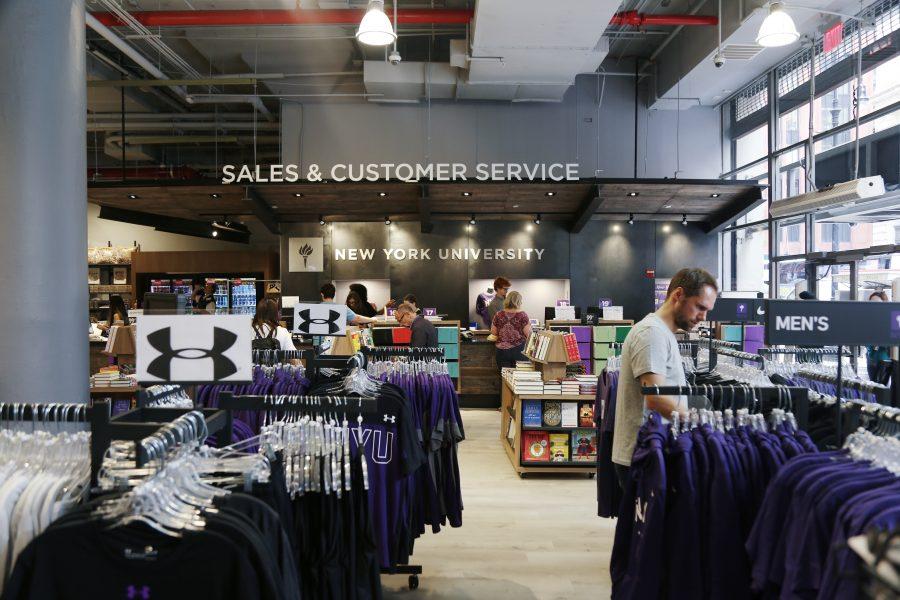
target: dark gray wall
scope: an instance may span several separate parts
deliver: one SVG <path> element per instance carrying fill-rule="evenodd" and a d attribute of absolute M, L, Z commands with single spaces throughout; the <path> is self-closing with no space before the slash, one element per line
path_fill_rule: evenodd
<path fill-rule="evenodd" d="M 391 279 L 391 295 L 396 299 L 408 293 L 417 294 L 421 306 L 434 306 L 454 319 L 466 320 L 474 299 L 468 297 L 468 279 L 491 278 L 500 275 L 515 279 L 570 279 L 572 302 L 578 306 L 596 306 L 600 297 L 608 297 L 624 307 L 625 317 L 639 319 L 653 308 L 653 279 L 645 276 L 645 269 L 655 269 L 657 278 L 671 277 L 681 267 L 696 266 L 718 273 L 717 239 L 692 224 L 686 227 L 677 222 L 667 224 L 638 222 L 633 225 L 592 220 L 579 235 L 570 235 L 561 224 L 546 222 L 529 230 L 525 222 L 479 222 L 474 231 L 468 232 L 464 222 L 437 222 L 433 234 L 421 234 L 419 222 L 397 223 L 388 228 L 381 223 L 340 223 L 324 227 L 314 224 L 283 225 L 287 230 L 282 237 L 281 270 L 285 295 L 298 295 L 304 299 L 317 299 L 319 286 L 326 281 L 354 279 Z M 322 274 L 288 272 L 287 249 L 289 236 L 320 236 L 325 238 L 325 270 Z M 530 261 L 438 260 L 438 248 L 544 248 L 543 259 Z M 375 248 L 377 258 L 370 261 L 333 261 L 334 247 Z M 386 260 L 382 248 L 431 248 L 431 260 Z"/>
<path fill-rule="evenodd" d="M 644 93 L 638 107 L 638 131 L 635 137 L 635 98 L 633 77 L 609 76 L 605 79 L 581 74 L 560 103 L 529 103 L 445 101 L 441 102 L 396 105 L 372 103 L 282 103 L 291 118 L 282 119 L 282 162 L 300 164 L 302 174 L 314 163 L 327 173 L 333 164 L 454 162 L 467 164 L 470 170 L 478 163 L 505 162 L 542 163 L 578 163 L 580 177 L 633 177 L 637 157 L 637 177 L 674 177 L 677 169 L 679 178 L 717 178 L 721 171 L 719 110 L 713 107 L 682 109 L 680 116 L 673 110 L 648 110 L 643 103 Z M 633 73 L 633 64 L 625 60 L 614 70 Z"/>

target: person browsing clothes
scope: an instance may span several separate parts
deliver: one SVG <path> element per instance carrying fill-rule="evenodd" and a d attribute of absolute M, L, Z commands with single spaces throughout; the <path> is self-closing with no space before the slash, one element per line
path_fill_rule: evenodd
<path fill-rule="evenodd" d="M 640 388 L 651 386 L 686 385 L 686 379 L 678 343 L 674 334 L 678 330 L 691 331 L 706 318 L 707 312 L 713 309 L 717 298 L 718 288 L 715 278 L 705 270 L 697 268 L 687 268 L 679 271 L 673 278 L 668 288 L 665 303 L 655 312 L 649 314 L 632 328 L 625 340 L 622 350 L 613 439 L 612 460 L 620 486 L 625 489 L 628 482 L 630 465 L 640 428 L 647 413 L 653 410 L 666 420 L 676 411 L 686 414 L 688 407 L 686 397 L 672 396 L 643 396 Z"/>
<path fill-rule="evenodd" d="M 438 335 L 436 327 L 427 319 L 421 315 L 417 315 L 413 306 L 407 303 L 402 303 L 395 311 L 395 318 L 400 325 L 410 328 L 412 332 L 411 337 L 410 346 L 416 348 L 434 348 L 438 347 Z"/>
<path fill-rule="evenodd" d="M 516 362 L 526 360 L 523 354 L 524 348 L 532 329 L 529 317 L 521 308 L 523 300 L 522 296 L 519 292 L 511 291 L 505 297 L 502 310 L 495 315 L 491 326 L 491 335 L 496 338 L 496 358 L 499 368 L 509 367 L 514 369 Z"/>

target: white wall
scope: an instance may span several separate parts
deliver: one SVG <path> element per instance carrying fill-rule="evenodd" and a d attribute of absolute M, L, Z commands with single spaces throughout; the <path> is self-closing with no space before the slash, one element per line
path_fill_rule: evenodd
<path fill-rule="evenodd" d="M 550 306 L 555 306 L 558 299 L 570 299 L 569 279 L 513 279 L 511 290 L 520 292 L 523 297 L 523 309 L 531 319 L 537 319 L 542 322 L 544 321 L 544 308 Z M 482 327 L 481 320 L 475 312 L 475 300 L 479 294 L 485 292 L 488 288 L 493 286 L 493 279 L 471 279 L 469 283 L 469 293 L 470 303 L 469 323 L 475 321 Z"/>
<path fill-rule="evenodd" d="M 202 251 L 264 249 L 278 250 L 279 238 L 262 229 L 254 223 L 248 223 L 252 233 L 250 245 L 228 242 L 170 233 L 160 232 L 151 227 L 120 222 L 99 218 L 100 206 L 88 203 L 88 246 L 106 246 L 109 241 L 114 246 L 130 246 L 136 241 L 143 251 Z"/>

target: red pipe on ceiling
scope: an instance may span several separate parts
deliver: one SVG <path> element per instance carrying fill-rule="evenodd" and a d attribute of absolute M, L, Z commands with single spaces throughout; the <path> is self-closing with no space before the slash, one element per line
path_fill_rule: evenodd
<path fill-rule="evenodd" d="M 211 10 L 189 11 L 152 11 L 132 12 L 131 16 L 145 26 L 171 27 L 246 26 L 303 25 L 335 25 L 358 24 L 364 15 L 366 10 L 350 9 L 281 10 L 270 9 L 266 10 Z M 402 9 L 398 10 L 398 24 L 467 24 L 473 16 L 473 10 L 423 9 Z M 91 14 L 106 26 L 120 26 L 124 25 L 113 13 L 99 12 Z"/>
<path fill-rule="evenodd" d="M 718 17 L 714 16 L 682 15 L 669 14 L 651 15 L 634 11 L 628 11 L 615 14 L 609 24 L 616 25 L 640 27 L 649 26 L 714 26 L 718 24 Z"/>
<path fill-rule="evenodd" d="M 266 9 L 258 10 L 148 11 L 132 12 L 131 16 L 146 27 L 200 27 L 223 26 L 334 25 L 358 24 L 366 11 L 357 9 L 281 10 Z M 633 11 L 626 11 L 615 15 L 609 23 L 613 25 L 641 27 L 645 26 L 718 25 L 717 16 L 676 15 L 650 15 Z M 402 9 L 398 10 L 398 23 L 423 25 L 442 24 L 466 24 L 472 19 L 475 11 L 463 9 Z M 114 14 L 106 12 L 90 13 L 103 24 L 111 27 L 124 25 Z"/>

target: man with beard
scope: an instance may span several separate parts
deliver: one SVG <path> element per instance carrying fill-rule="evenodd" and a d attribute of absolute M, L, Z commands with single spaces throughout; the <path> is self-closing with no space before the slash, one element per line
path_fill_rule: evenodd
<path fill-rule="evenodd" d="M 669 396 L 641 396 L 641 387 L 652 386 L 685 385 L 686 380 L 678 344 L 674 334 L 678 330 L 691 331 L 706 318 L 707 312 L 713 309 L 719 291 L 715 278 L 705 270 L 697 268 L 679 270 L 668 287 L 666 302 L 654 313 L 649 314 L 632 328 L 623 345 L 617 394 L 612 453 L 612 458 L 619 484 L 624 491 L 627 485 L 631 461 L 640 428 L 647 413 L 654 410 L 666 420 L 675 410 L 687 415 L 687 402 L 685 397 Z"/>

